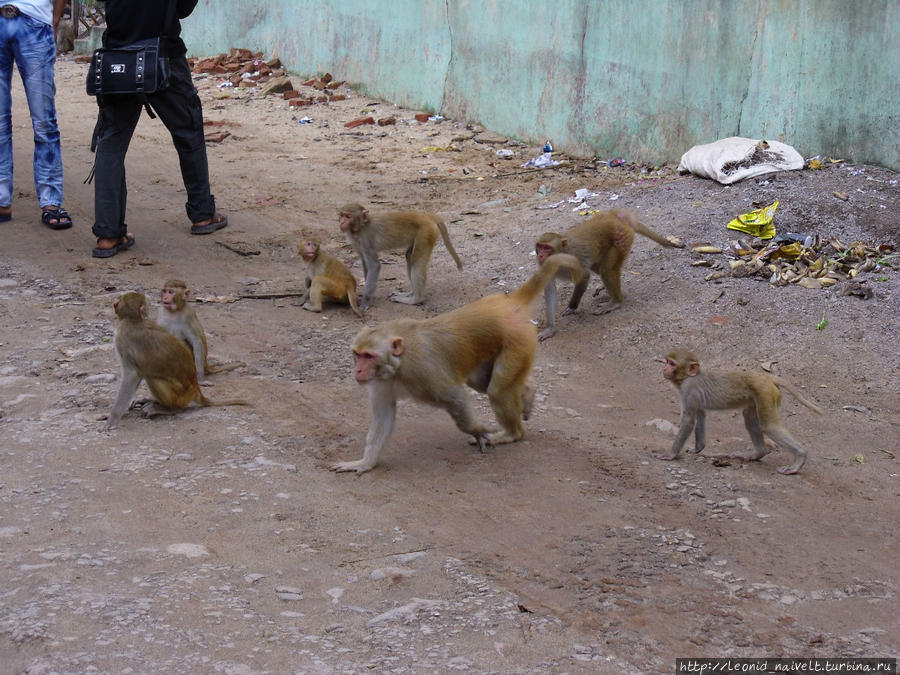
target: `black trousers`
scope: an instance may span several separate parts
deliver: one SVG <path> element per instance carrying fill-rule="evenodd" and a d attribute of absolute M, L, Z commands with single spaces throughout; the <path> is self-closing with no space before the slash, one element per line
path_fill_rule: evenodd
<path fill-rule="evenodd" d="M 194 223 L 213 217 L 216 211 L 214 198 L 210 190 L 208 164 L 204 134 L 201 102 L 192 81 L 189 66 L 184 55 L 170 58 L 170 83 L 166 90 L 146 97 L 154 111 L 170 132 L 179 159 L 182 176 L 187 195 L 186 211 L 189 222 Z M 96 133 L 96 152 L 94 172 L 95 219 L 92 231 L 97 238 L 122 238 L 126 232 L 125 218 L 127 195 L 125 168 L 125 157 L 144 104 L 143 97 L 136 95 L 111 95 L 99 97 L 99 115 Z"/>

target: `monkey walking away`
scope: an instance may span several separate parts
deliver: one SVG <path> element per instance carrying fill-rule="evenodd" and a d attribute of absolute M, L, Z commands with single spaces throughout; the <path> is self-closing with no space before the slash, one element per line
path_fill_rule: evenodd
<path fill-rule="evenodd" d="M 365 288 L 360 305 L 364 311 L 371 305 L 380 271 L 379 250 L 405 249 L 407 269 L 411 290 L 406 293 L 392 293 L 390 299 L 395 302 L 407 304 L 420 304 L 424 302 L 427 268 L 435 243 L 440 235 L 459 270 L 462 264 L 451 242 L 445 223 L 441 217 L 427 212 L 417 211 L 391 212 L 370 215 L 366 209 L 358 204 L 347 204 L 339 210 L 340 227 L 361 259 L 365 277 Z"/>
<path fill-rule="evenodd" d="M 482 452 L 486 446 L 518 441 L 525 435 L 521 420 L 530 414 L 534 390 L 529 378 L 537 344 L 536 330 L 530 319 L 529 308 L 548 282 L 563 268 L 568 269 L 576 281 L 580 281 L 581 267 L 577 259 L 570 255 L 560 254 L 548 258 L 528 281 L 512 293 L 489 295 L 455 310 L 425 320 L 399 319 L 360 330 L 352 345 L 357 383 L 368 385 L 372 412 L 372 421 L 366 439 L 364 454 L 360 460 L 337 463 L 330 468 L 336 471 L 365 472 L 373 468 L 394 426 L 398 398 L 408 396 L 447 411 L 461 431 L 472 436 Z M 474 419 L 466 386 L 486 394 L 502 431 L 494 433 Z"/>
<path fill-rule="evenodd" d="M 148 302 L 143 293 L 127 292 L 113 304 L 118 320 L 115 335 L 115 349 L 121 369 L 120 388 L 115 402 L 108 416 L 107 428 L 115 427 L 131 403 L 141 381 L 145 380 L 155 400 L 145 414 L 150 416 L 174 413 L 185 408 L 192 402 L 205 406 L 250 405 L 243 400 L 211 401 L 201 393 L 194 358 L 186 344 L 152 320 L 147 318 Z"/>
<path fill-rule="evenodd" d="M 793 455 L 793 462 L 778 469 L 783 474 L 796 474 L 806 462 L 806 453 L 781 424 L 779 415 L 780 389 L 786 389 L 803 405 L 818 414 L 823 414 L 821 409 L 803 397 L 784 379 L 764 373 L 741 371 L 717 372 L 701 372 L 699 362 L 692 352 L 684 348 L 677 348 L 670 352 L 665 360 L 658 360 L 666 364 L 662 374 L 679 390 L 681 405 L 680 429 L 669 454 L 658 458 L 669 460 L 677 459 L 692 429 L 695 433 L 695 448 L 687 452 L 698 453 L 704 449 L 706 440 L 705 425 L 705 410 L 743 408 L 744 422 L 753 444 L 752 450 L 740 453 L 732 453 L 731 457 L 750 461 L 759 460 L 769 452 L 763 440 L 766 435 Z"/>
<path fill-rule="evenodd" d="M 683 248 L 682 242 L 668 239 L 654 232 L 639 222 L 635 213 L 622 209 L 615 209 L 598 214 L 562 233 L 546 232 L 538 237 L 535 247 L 539 266 L 550 256 L 561 252 L 571 254 L 580 260 L 583 272 L 582 281 L 576 282 L 567 308 L 562 315 L 575 313 L 588 284 L 591 271 L 599 275 L 612 302 L 610 307 L 594 312 L 598 314 L 606 313 L 620 307 L 624 297 L 621 288 L 621 273 L 623 265 L 630 252 L 636 232 L 666 247 Z M 553 336 L 556 331 L 556 315 L 558 296 L 555 280 L 545 288 L 546 311 L 545 328 L 538 336 L 543 341 Z"/>
<path fill-rule="evenodd" d="M 307 274 L 305 284 L 305 294 L 301 297 L 302 308 L 314 312 L 322 312 L 323 300 L 327 299 L 335 301 L 348 303 L 356 315 L 363 318 L 357 302 L 356 290 L 358 285 L 357 280 L 342 262 L 333 256 L 321 250 L 318 242 L 307 240 L 298 245 L 298 252 L 307 264 Z"/>
<path fill-rule="evenodd" d="M 170 333 L 187 344 L 192 353 L 198 376 L 229 371 L 246 364 L 239 362 L 213 366 L 209 365 L 207 342 L 204 330 L 195 311 L 187 302 L 190 291 L 183 280 L 171 279 L 166 281 L 161 292 L 161 300 L 156 322 Z"/>

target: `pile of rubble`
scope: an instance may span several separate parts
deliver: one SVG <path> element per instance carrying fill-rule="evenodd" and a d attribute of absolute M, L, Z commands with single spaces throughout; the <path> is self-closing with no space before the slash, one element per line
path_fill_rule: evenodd
<path fill-rule="evenodd" d="M 259 88 L 261 96 L 278 93 L 288 100 L 291 107 L 303 107 L 321 103 L 344 100 L 346 96 L 335 92 L 344 82 L 335 80 L 330 73 L 304 81 L 301 85 L 312 88 L 316 92 L 305 96 L 298 91 L 287 76 L 286 71 L 278 58 L 266 60 L 261 52 L 254 52 L 241 48 L 232 48 L 228 54 L 223 53 L 213 57 L 189 60 L 194 73 L 203 73 L 219 78 L 221 87 Z"/>
<path fill-rule="evenodd" d="M 807 236 L 786 234 L 765 242 L 759 238 L 734 240 L 724 249 L 706 244 L 692 245 L 692 255 L 724 254 L 727 259 L 728 270 L 721 262 L 704 259 L 693 260 L 692 265 L 719 268 L 704 278 L 709 281 L 730 277 L 760 277 L 777 286 L 795 284 L 812 289 L 828 288 L 842 281 L 855 280 L 859 274 L 892 267 L 891 261 L 900 256 L 890 244 L 871 245 L 861 241 L 855 241 L 847 245 L 835 238 L 821 239 L 816 235 Z M 868 286 L 861 290 L 861 283 L 849 285 L 846 293 L 871 297 L 872 293 Z"/>

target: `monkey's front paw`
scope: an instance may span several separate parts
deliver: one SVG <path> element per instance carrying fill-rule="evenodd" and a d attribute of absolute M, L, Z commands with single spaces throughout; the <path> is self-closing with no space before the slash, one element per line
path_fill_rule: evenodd
<path fill-rule="evenodd" d="M 538 341 L 544 341 L 554 336 L 556 332 L 556 328 L 547 328 L 539 332 L 538 337 Z"/>
<path fill-rule="evenodd" d="M 564 316 L 578 314 L 580 313 L 580 310 L 577 308 L 568 307 L 562 311 L 561 315 Z"/>
<path fill-rule="evenodd" d="M 698 447 L 694 446 L 696 447 L 685 449 L 685 452 L 691 454 L 699 454 L 703 450 L 705 446 L 703 447 Z"/>
<path fill-rule="evenodd" d="M 667 461 L 678 460 L 679 454 L 668 453 L 666 454 L 654 452 L 652 454 L 654 458 L 661 460 Z"/>
<path fill-rule="evenodd" d="M 339 462 L 329 467 L 331 471 L 334 471 L 338 473 L 345 472 L 355 472 L 359 474 L 366 472 L 372 469 L 374 465 L 369 464 L 363 460 L 356 460 L 358 461 Z"/>

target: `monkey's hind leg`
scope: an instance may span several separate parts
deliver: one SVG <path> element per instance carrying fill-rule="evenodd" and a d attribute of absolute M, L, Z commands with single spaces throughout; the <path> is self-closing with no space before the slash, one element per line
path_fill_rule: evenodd
<path fill-rule="evenodd" d="M 755 404 L 744 408 L 743 413 L 746 428 L 750 436 L 753 446 L 751 450 L 740 452 L 734 452 L 729 455 L 732 458 L 742 459 L 746 461 L 757 461 L 769 453 L 769 448 L 766 446 Z"/>
<path fill-rule="evenodd" d="M 427 267 L 432 253 L 432 249 L 436 240 L 436 235 L 429 237 L 420 234 L 406 252 L 407 270 L 411 291 L 404 293 L 394 292 L 389 295 L 389 299 L 394 302 L 413 305 L 422 304 L 425 299 L 425 290 L 427 275 Z"/>
<path fill-rule="evenodd" d="M 794 459 L 793 463 L 785 466 L 779 467 L 779 472 L 785 475 L 790 475 L 798 473 L 805 463 L 807 457 L 806 453 L 799 444 L 784 428 L 779 425 L 765 428 L 764 433 L 767 435 L 779 445 L 792 453 Z"/>

